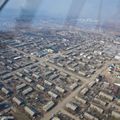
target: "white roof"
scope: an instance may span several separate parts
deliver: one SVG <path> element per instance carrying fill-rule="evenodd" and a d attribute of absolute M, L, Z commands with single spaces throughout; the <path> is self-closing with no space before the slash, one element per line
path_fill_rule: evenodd
<path fill-rule="evenodd" d="M 68 108 L 74 111 L 77 109 L 77 106 L 71 103 L 67 103 L 66 106 Z"/>
<path fill-rule="evenodd" d="M 17 103 L 19 106 L 22 102 L 22 101 L 15 97 L 13 97 L 13 101 Z"/>
<path fill-rule="evenodd" d="M 43 110 L 46 112 L 52 108 L 55 104 L 53 101 L 48 102 L 44 107 L 43 105 Z"/>
<path fill-rule="evenodd" d="M 58 95 L 50 91 L 48 93 L 51 97 L 56 98 L 58 97 Z"/>
<path fill-rule="evenodd" d="M 52 120 L 59 120 L 61 119 L 57 117 L 53 117 L 55 118 L 52 118 Z"/>
<path fill-rule="evenodd" d="M 31 115 L 29 116 L 34 116 L 35 114 L 35 112 L 30 108 L 26 106 L 25 108 L 24 106 L 25 111 L 29 114 Z"/>

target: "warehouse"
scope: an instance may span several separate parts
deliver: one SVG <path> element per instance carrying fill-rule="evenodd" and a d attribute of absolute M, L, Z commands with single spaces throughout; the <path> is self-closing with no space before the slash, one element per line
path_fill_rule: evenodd
<path fill-rule="evenodd" d="M 69 60 L 65 63 L 68 65 L 72 63 L 73 62 Z"/>
<path fill-rule="evenodd" d="M 86 93 L 90 90 L 88 88 L 84 88 L 83 90 L 82 88 L 81 94 L 83 95 L 88 94 Z"/>
<path fill-rule="evenodd" d="M 71 109 L 69 110 L 76 111 L 77 109 L 79 107 L 71 103 L 67 103 L 66 106 L 66 108 Z"/>
<path fill-rule="evenodd" d="M 13 97 L 12 101 L 13 99 L 13 103 L 14 102 L 18 105 L 20 105 L 24 102 L 19 99 L 15 97 Z"/>
<path fill-rule="evenodd" d="M 75 99 L 83 104 L 86 104 L 88 102 L 82 98 L 81 98 L 77 96 L 75 96 Z"/>
<path fill-rule="evenodd" d="M 36 116 L 36 112 L 30 108 L 26 106 L 24 108 L 27 113 L 32 117 Z"/>
<path fill-rule="evenodd" d="M 8 68 L 11 72 L 13 69 L 11 66 L 7 66 L 7 70 Z"/>
<path fill-rule="evenodd" d="M 91 120 L 99 120 L 99 119 L 90 114 L 86 112 L 85 111 L 84 116 L 85 118 Z"/>
<path fill-rule="evenodd" d="M 24 69 L 24 71 L 26 74 L 30 74 L 30 71 L 28 69 Z"/>
<path fill-rule="evenodd" d="M 59 91 L 61 93 L 65 93 L 65 90 L 62 88 L 58 86 L 56 86 L 55 89 Z"/>
<path fill-rule="evenodd" d="M 77 56 L 73 56 L 75 57 L 73 58 L 79 61 L 81 60 L 81 57 Z"/>
<path fill-rule="evenodd" d="M 26 95 L 32 92 L 33 90 L 33 88 L 29 87 L 23 91 L 22 94 L 25 95 Z"/>
<path fill-rule="evenodd" d="M 89 88 L 93 87 L 96 83 L 96 81 L 91 81 L 93 82 L 90 82 L 88 86 Z"/>
<path fill-rule="evenodd" d="M 64 67 L 64 65 L 60 63 L 58 63 L 56 64 L 60 67 Z"/>
<path fill-rule="evenodd" d="M 44 107 L 43 105 L 43 110 L 46 112 L 53 108 L 55 104 L 53 101 L 48 102 Z"/>
<path fill-rule="evenodd" d="M 16 75 L 20 77 L 23 77 L 23 74 L 19 72 L 16 72 Z"/>
<path fill-rule="evenodd" d="M 103 96 L 101 97 L 106 98 L 111 101 L 114 99 L 113 96 L 111 96 L 105 93 L 101 92 L 100 91 L 99 96 Z"/>
<path fill-rule="evenodd" d="M 22 89 L 27 86 L 25 83 L 23 83 L 21 84 L 17 86 L 16 85 L 16 90 L 18 90 Z"/>
<path fill-rule="evenodd" d="M 39 84 L 37 84 L 36 87 L 41 90 L 44 91 L 46 89 L 44 87 Z"/>
<path fill-rule="evenodd" d="M 12 116 L 3 116 L 2 115 L 1 120 L 14 120 L 16 119 Z"/>
<path fill-rule="evenodd" d="M 33 77 L 35 77 L 37 79 L 41 78 L 40 77 L 40 75 L 33 73 Z"/>
<path fill-rule="evenodd" d="M 27 77 L 25 77 L 25 80 L 30 83 L 33 81 L 33 80 Z"/>
<path fill-rule="evenodd" d="M 116 110 L 120 110 L 120 105 L 117 105 L 115 104 L 113 105 Z"/>
<path fill-rule="evenodd" d="M 1 88 L 3 89 L 1 89 L 3 93 L 7 94 L 6 95 L 10 94 L 10 90 L 9 90 L 4 87 Z"/>
<path fill-rule="evenodd" d="M 80 79 L 75 78 L 71 76 L 71 78 L 73 81 L 80 82 Z"/>
<path fill-rule="evenodd" d="M 7 74 L 1 77 L 3 78 L 1 79 L 5 80 L 11 78 L 13 76 L 11 74 Z"/>
<path fill-rule="evenodd" d="M 120 113 L 116 112 L 117 111 L 112 111 L 112 116 L 114 116 L 116 118 L 120 119 Z"/>
<path fill-rule="evenodd" d="M 59 75 L 58 74 L 55 74 L 51 75 L 49 79 L 52 80 L 53 80 L 59 77 Z"/>
<path fill-rule="evenodd" d="M 45 73 L 45 76 L 48 77 L 53 74 L 53 71 L 49 71 Z"/>
<path fill-rule="evenodd" d="M 57 71 L 56 70 L 55 68 L 49 66 L 49 69 L 53 72 Z"/>
<path fill-rule="evenodd" d="M 58 95 L 50 91 L 47 93 L 52 97 L 56 99 L 58 98 Z"/>
<path fill-rule="evenodd" d="M 117 104 L 119 104 L 120 106 L 120 99 L 117 99 Z"/>
<path fill-rule="evenodd" d="M 65 72 L 60 72 L 60 74 L 64 77 L 68 77 L 68 74 L 64 73 Z"/>
<path fill-rule="evenodd" d="M 53 84 L 53 83 L 50 82 L 46 80 L 45 79 L 44 83 L 50 86 L 54 85 Z"/>
<path fill-rule="evenodd" d="M 72 66 L 74 68 L 78 66 L 78 63 L 73 63 Z"/>
<path fill-rule="evenodd" d="M 69 66 L 67 66 L 68 70 L 75 72 L 76 71 L 75 68 L 73 68 Z"/>
<path fill-rule="evenodd" d="M 49 62 L 54 64 L 55 63 L 54 59 L 49 59 Z"/>
<path fill-rule="evenodd" d="M 17 60 L 22 58 L 22 56 L 18 56 L 13 58 L 15 60 Z"/>
<path fill-rule="evenodd" d="M 103 113 L 103 109 L 99 108 L 99 107 L 92 104 L 91 103 L 90 108 L 91 108 L 97 111 L 101 114 Z"/>
<path fill-rule="evenodd" d="M 86 64 L 86 63 L 79 61 L 78 63 L 83 66 L 87 65 Z"/>
<path fill-rule="evenodd" d="M 100 104 L 104 106 L 108 105 L 107 104 L 107 103 L 97 98 L 94 98 L 94 102 L 95 101 Z"/>
<path fill-rule="evenodd" d="M 19 69 L 20 67 L 20 65 L 16 63 L 15 62 L 14 67 L 15 69 Z"/>
<path fill-rule="evenodd" d="M 61 120 L 61 119 L 57 117 L 54 117 L 50 120 Z"/>
<path fill-rule="evenodd" d="M 78 83 L 74 82 L 76 83 L 73 83 L 70 87 L 71 90 L 73 90 L 78 87 Z"/>
<path fill-rule="evenodd" d="M 78 74 L 84 77 L 87 75 L 85 72 L 81 71 L 79 71 Z"/>

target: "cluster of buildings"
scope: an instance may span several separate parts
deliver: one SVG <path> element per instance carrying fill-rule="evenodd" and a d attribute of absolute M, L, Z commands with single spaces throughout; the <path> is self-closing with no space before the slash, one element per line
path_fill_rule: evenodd
<path fill-rule="evenodd" d="M 68 95 L 77 87 L 81 85 L 81 81 L 73 77 L 72 76 L 72 75 L 62 72 L 57 69 L 53 68 L 53 67 L 48 65 L 44 62 L 40 61 L 41 62 L 35 62 L 33 59 L 33 63 L 30 64 L 19 68 L 5 74 L 2 74 L 1 76 L 0 87 L 0 91 L 1 101 L 4 101 L 4 98 L 9 105 L 10 105 L 9 108 L 5 108 L 2 110 L 2 114 L 0 115 L 5 115 L 6 113 L 10 113 L 7 115 L 15 114 L 19 114 L 19 112 L 24 116 L 28 115 L 28 119 L 31 118 L 37 119 L 36 118 L 36 117 L 39 119 L 43 117 L 44 114 L 53 108 L 63 99 Z M 14 113 L 14 109 L 16 109 L 19 111 L 18 113 Z M 6 109 L 10 110 L 8 111 L 6 111 Z M 22 62 L 22 59 L 19 61 Z"/>
<path fill-rule="evenodd" d="M 7 47 L 8 48 L 1 48 L 0 51 L 0 75 L 2 76 L 7 73 L 9 73 L 13 71 L 32 64 L 35 62 L 28 58 L 30 57 L 27 56 L 22 55 L 24 54 L 18 53 L 18 52 Z M 4 77 L 3 79 L 5 79 Z"/>
<path fill-rule="evenodd" d="M 5 120 L 5 119 L 26 120 L 34 119 L 37 120 L 47 120 L 45 115 L 51 120 L 107 120 L 120 119 L 120 104 L 119 89 L 119 85 L 113 89 L 112 83 L 106 80 L 106 78 L 100 76 L 95 80 L 91 78 L 99 73 L 97 72 L 102 69 L 108 61 L 113 60 L 117 61 L 116 57 L 119 53 L 119 44 L 114 41 L 112 36 L 102 35 L 98 33 L 91 33 L 77 30 L 71 31 L 66 30 L 48 29 L 42 29 L 40 30 L 30 30 L 28 33 L 24 30 L 18 31 L 15 38 L 13 40 L 9 39 L 3 41 L 1 38 L 0 43 L 3 46 L 0 46 L 0 119 Z M 48 113 L 56 108 L 62 101 L 75 92 L 75 94 L 79 87 L 79 92 L 72 97 L 69 102 L 65 103 L 61 109 L 56 111 L 52 115 L 48 117 Z M 120 65 L 112 64 L 107 67 L 110 73 L 111 74 L 115 73 L 115 75 L 119 81 L 120 75 Z"/>
<path fill-rule="evenodd" d="M 74 97 L 75 98 L 65 105 L 64 109 L 75 116 L 79 117 L 80 120 L 104 120 L 114 120 L 120 119 L 120 107 L 119 100 L 114 93 L 114 91 L 111 86 L 109 82 L 108 84 L 107 82 L 104 78 L 100 79 L 97 78 L 93 83 L 93 81 L 91 82 L 82 89 L 80 91 L 78 95 Z M 116 86 L 117 87 L 119 88 L 120 87 Z"/>

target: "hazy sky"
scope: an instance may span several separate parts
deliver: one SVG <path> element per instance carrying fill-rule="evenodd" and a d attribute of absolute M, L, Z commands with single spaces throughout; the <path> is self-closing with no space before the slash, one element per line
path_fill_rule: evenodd
<path fill-rule="evenodd" d="M 72 2 L 74 1 L 76 5 L 78 5 L 80 4 L 82 0 L 11 0 L 10 1 L 5 8 L 6 9 L 15 9 L 19 10 L 18 15 L 20 14 L 20 10 L 23 8 L 31 7 L 29 8 L 33 10 L 34 7 L 36 14 L 37 15 L 43 14 L 56 17 L 64 17 L 68 16 L 69 11 L 72 5 Z M 120 10 L 120 0 L 103 0 L 102 15 L 102 19 L 109 20 L 114 16 L 114 19 L 118 17 L 117 15 L 119 14 Z M 80 14 L 78 10 L 78 13 L 80 17 L 97 19 L 98 17 L 99 9 L 99 5 L 101 0 L 86 0 L 86 1 L 81 11 L 80 10 Z M 74 4 L 73 8 L 73 12 L 76 9 Z"/>

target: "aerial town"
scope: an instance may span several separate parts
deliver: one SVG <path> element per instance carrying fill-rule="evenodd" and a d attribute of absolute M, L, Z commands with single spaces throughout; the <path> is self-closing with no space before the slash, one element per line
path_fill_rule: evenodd
<path fill-rule="evenodd" d="M 101 33 L 78 30 L 78 29 L 71 30 L 52 28 L 46 29 L 42 28 L 38 30 L 34 29 L 28 31 L 22 30 L 17 31 L 13 31 L 14 37 L 7 37 L 2 34 L 0 37 L 0 119 L 3 120 L 70 120 L 120 120 L 120 37 L 118 36 Z"/>

